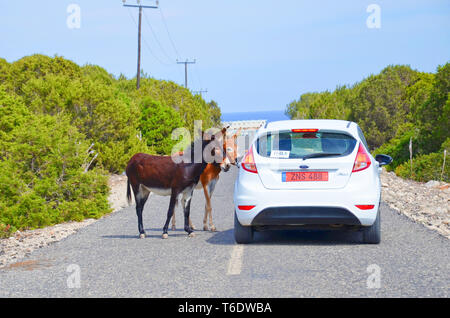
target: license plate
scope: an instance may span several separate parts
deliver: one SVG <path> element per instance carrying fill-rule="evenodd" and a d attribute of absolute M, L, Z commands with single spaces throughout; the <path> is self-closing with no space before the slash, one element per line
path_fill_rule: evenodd
<path fill-rule="evenodd" d="M 328 172 L 317 172 L 310 171 L 312 172 L 283 172 L 282 175 L 282 182 L 298 182 L 315 181 L 313 182 L 322 181 L 328 181 Z"/>

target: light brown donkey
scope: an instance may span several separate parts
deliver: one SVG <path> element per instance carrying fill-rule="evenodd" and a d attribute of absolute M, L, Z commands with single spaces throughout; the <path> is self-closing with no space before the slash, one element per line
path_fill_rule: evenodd
<path fill-rule="evenodd" d="M 219 166 L 212 164 L 208 164 L 200 177 L 200 182 L 197 184 L 196 189 L 203 189 L 206 202 L 205 207 L 205 212 L 203 222 L 203 230 L 208 231 L 209 228 L 212 232 L 217 230 L 214 224 L 213 225 L 211 198 L 216 185 L 219 179 L 219 175 L 221 171 L 227 172 L 231 165 L 236 165 L 237 163 L 238 150 L 237 145 L 237 137 L 239 136 L 241 129 L 239 129 L 235 134 L 230 137 L 227 137 L 224 141 L 223 147 L 226 154 L 224 157 L 224 162 Z M 175 219 L 175 212 L 172 217 L 172 230 L 176 230 Z M 192 228 L 196 228 L 192 224 L 190 217 L 189 219 L 189 223 Z M 208 217 L 209 215 L 209 227 L 208 229 Z"/>

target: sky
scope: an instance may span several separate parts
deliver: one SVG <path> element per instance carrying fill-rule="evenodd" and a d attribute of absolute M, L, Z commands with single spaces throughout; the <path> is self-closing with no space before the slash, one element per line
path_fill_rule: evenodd
<path fill-rule="evenodd" d="M 207 90 L 203 95 L 205 99 L 217 101 L 223 113 L 252 111 L 284 110 L 287 104 L 306 92 L 332 90 L 338 85 L 353 84 L 391 64 L 406 64 L 420 71 L 435 73 L 437 66 L 450 61 L 450 0 L 343 0 L 339 1 L 331 0 L 271 0 L 159 0 L 159 9 L 144 9 L 142 24 L 142 70 L 153 77 L 184 84 L 184 66 L 176 64 L 176 60 L 195 59 L 197 63 L 188 67 L 188 86 L 192 91 Z M 35 53 L 63 56 L 81 65 L 89 63 L 99 65 L 116 76 L 123 74 L 129 78 L 136 76 L 138 9 L 122 7 L 122 0 L 57 0 L 23 1 L 1 0 L 0 5 L 0 56 L 10 62 Z M 79 25 L 72 9 L 71 4 L 75 4 L 79 10 Z M 150 0 L 141 0 L 146 4 L 155 4 Z M 137 0 L 126 0 L 130 4 L 135 4 Z M 370 9 L 372 4 L 377 6 L 377 10 Z"/>

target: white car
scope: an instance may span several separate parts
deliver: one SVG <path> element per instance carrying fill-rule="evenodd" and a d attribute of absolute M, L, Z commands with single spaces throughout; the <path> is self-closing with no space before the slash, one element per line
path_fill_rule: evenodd
<path fill-rule="evenodd" d="M 342 120 L 290 120 L 273 122 L 258 130 L 250 146 L 249 150 L 239 164 L 240 169 L 234 190 L 235 222 L 234 236 L 237 243 L 251 243 L 254 231 L 289 228 L 321 228 L 354 229 L 363 230 L 363 242 L 375 244 L 380 243 L 380 220 L 379 207 L 381 187 L 379 174 L 382 166 L 392 162 L 392 158 L 386 155 L 377 155 L 375 159 L 370 154 L 367 143 L 361 130 L 356 123 Z"/>

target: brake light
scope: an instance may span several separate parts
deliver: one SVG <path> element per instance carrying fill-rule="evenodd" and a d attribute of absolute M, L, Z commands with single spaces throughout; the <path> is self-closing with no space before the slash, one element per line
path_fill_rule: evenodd
<path fill-rule="evenodd" d="M 238 208 L 240 210 L 248 211 L 254 208 L 256 206 L 254 205 L 239 205 Z"/>
<path fill-rule="evenodd" d="M 359 146 L 358 153 L 357 153 L 352 172 L 358 172 L 366 169 L 371 165 L 371 161 L 370 158 L 364 148 L 362 144 L 360 142 Z"/>
<path fill-rule="evenodd" d="M 354 205 L 358 208 L 362 210 L 370 210 L 374 208 L 374 205 Z"/>
<path fill-rule="evenodd" d="M 241 164 L 242 168 L 247 171 L 253 173 L 258 173 L 254 159 L 253 152 L 253 146 L 252 146 L 247 153 L 244 158 Z"/>
<path fill-rule="evenodd" d="M 318 132 L 319 129 L 292 129 L 291 131 L 295 133 L 301 133 L 314 132 Z"/>

